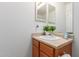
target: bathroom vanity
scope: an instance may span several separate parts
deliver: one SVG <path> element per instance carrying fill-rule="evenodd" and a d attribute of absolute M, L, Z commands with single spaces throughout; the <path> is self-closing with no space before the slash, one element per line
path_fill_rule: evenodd
<path fill-rule="evenodd" d="M 32 37 L 32 56 L 35 57 L 55 57 L 62 56 L 64 54 L 68 54 L 72 56 L 72 39 L 71 38 L 65 39 L 62 37 L 59 38 L 59 40 L 48 40 L 40 38 L 41 34 L 33 34 Z M 58 36 L 57 35 L 57 37 L 58 37 Z"/>

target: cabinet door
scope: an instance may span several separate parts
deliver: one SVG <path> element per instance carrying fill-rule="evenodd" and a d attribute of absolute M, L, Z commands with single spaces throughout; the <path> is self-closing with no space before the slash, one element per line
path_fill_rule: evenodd
<path fill-rule="evenodd" d="M 36 39 L 33 39 L 32 44 L 37 47 L 39 48 L 39 41 L 35 40 Z"/>
<path fill-rule="evenodd" d="M 32 56 L 35 57 L 39 57 L 39 48 L 38 48 L 35 46 L 33 46 L 32 49 Z"/>
<path fill-rule="evenodd" d="M 40 51 L 42 51 L 47 55 L 51 57 L 55 56 L 54 55 L 53 51 L 54 53 L 54 49 L 47 45 L 42 43 L 40 43 Z"/>
<path fill-rule="evenodd" d="M 61 56 L 65 53 L 70 54 L 72 57 L 72 43 L 69 44 L 59 49 L 55 49 L 55 57 L 60 56 Z"/>
<path fill-rule="evenodd" d="M 49 57 L 47 55 L 40 51 L 40 57 Z"/>

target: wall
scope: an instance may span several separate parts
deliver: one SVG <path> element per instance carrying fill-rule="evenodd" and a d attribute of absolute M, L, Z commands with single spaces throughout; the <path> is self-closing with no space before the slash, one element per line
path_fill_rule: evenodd
<path fill-rule="evenodd" d="M 36 22 L 35 20 L 33 27 L 33 33 L 38 33 L 43 32 L 43 26 L 45 26 L 47 24 L 42 22 Z M 37 24 L 39 26 L 40 27 L 36 28 Z"/>
<path fill-rule="evenodd" d="M 60 3 L 62 2 L 56 4 L 56 24 L 57 32 L 65 32 L 66 30 L 66 18 L 65 11 L 66 13 L 65 8 L 65 7 L 64 3 Z"/>
<path fill-rule="evenodd" d="M 72 22 L 73 24 L 72 13 L 72 3 L 66 3 L 66 32 L 73 32 L 73 30 L 72 27 L 73 29 Z"/>
<path fill-rule="evenodd" d="M 73 2 L 73 16 L 74 22 L 73 27 L 74 25 L 74 31 L 75 37 L 73 43 L 73 56 L 75 57 L 79 57 L 79 2 L 75 2 L 74 4 Z"/>
<path fill-rule="evenodd" d="M 23 3 L 20 3 L 16 2 L 18 3 L 13 2 L 15 3 L 12 2 L 8 3 L 10 2 L 5 3 L 4 1 L 4 3 L 0 2 L 0 57 L 3 57 L 1 56 L 6 57 L 20 57 L 29 56 L 27 57 L 31 56 L 32 52 L 31 48 L 33 47 L 31 47 L 32 41 L 31 43 L 32 39 L 31 41 L 31 35 L 33 28 L 32 29 L 33 25 L 34 17 L 34 10 L 35 12 L 34 7 L 35 9 L 34 5 L 35 4 L 31 2 L 25 3 L 21 2 Z"/>

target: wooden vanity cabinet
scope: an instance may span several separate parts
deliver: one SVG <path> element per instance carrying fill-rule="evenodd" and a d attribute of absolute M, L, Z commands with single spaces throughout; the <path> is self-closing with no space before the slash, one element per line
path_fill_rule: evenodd
<path fill-rule="evenodd" d="M 57 49 L 54 48 L 50 46 L 39 41 L 35 39 L 33 39 L 32 44 L 33 42 L 32 46 L 33 44 L 32 49 L 32 56 L 35 57 L 56 57 L 61 56 L 65 53 L 67 53 L 71 55 L 72 57 L 72 43 L 70 43 L 67 45 L 61 48 Z"/>

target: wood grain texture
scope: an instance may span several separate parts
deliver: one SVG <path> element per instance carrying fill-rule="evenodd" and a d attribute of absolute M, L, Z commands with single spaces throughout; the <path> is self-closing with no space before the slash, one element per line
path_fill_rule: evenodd
<path fill-rule="evenodd" d="M 40 57 L 50 57 L 41 51 L 40 52 Z"/>
<path fill-rule="evenodd" d="M 32 56 L 35 57 L 39 57 L 40 53 L 39 55 L 40 52 L 39 51 L 40 46 L 39 48 L 39 41 L 38 41 L 34 39 L 32 41 Z"/>
<path fill-rule="evenodd" d="M 50 47 L 42 43 L 40 43 L 40 50 L 42 51 L 49 56 L 53 56 L 53 48 Z"/>
<path fill-rule="evenodd" d="M 34 46 L 39 47 L 39 41 L 38 41 L 34 39 L 33 38 L 33 43 L 32 41 L 33 45 L 36 45 Z"/>
<path fill-rule="evenodd" d="M 72 43 L 69 44 L 59 49 L 55 49 L 55 57 L 60 56 L 61 56 L 65 53 L 70 54 L 72 57 Z"/>
<path fill-rule="evenodd" d="M 32 49 L 32 56 L 35 57 L 39 57 L 39 48 L 38 48 L 35 46 L 33 46 Z"/>

